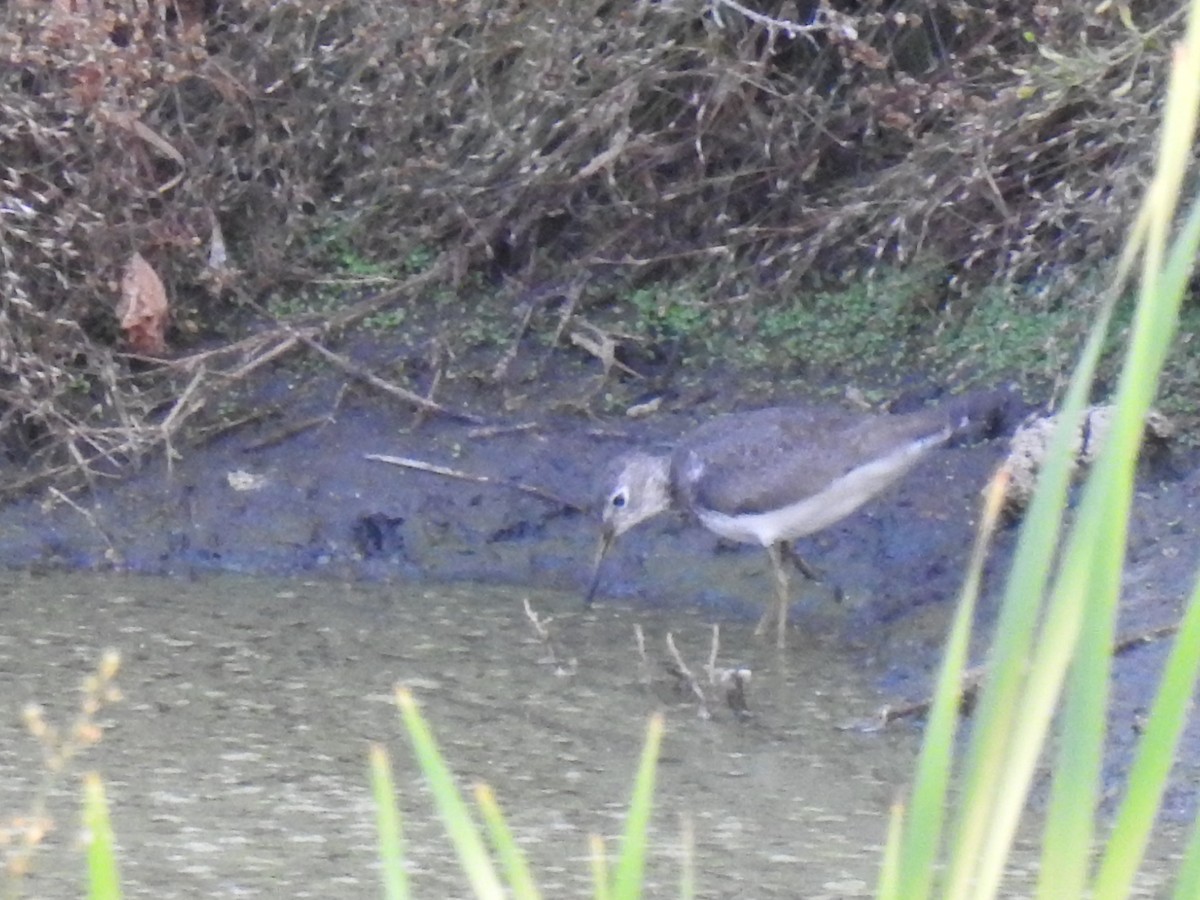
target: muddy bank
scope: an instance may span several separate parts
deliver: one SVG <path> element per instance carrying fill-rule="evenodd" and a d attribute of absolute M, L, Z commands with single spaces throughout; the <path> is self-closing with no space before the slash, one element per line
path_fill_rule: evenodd
<path fill-rule="evenodd" d="M 418 417 L 395 401 L 357 389 L 341 396 L 344 380 L 316 377 L 295 386 L 279 375 L 257 387 L 263 404 L 287 397 L 284 415 L 246 426 L 168 460 L 153 459 L 132 477 L 102 484 L 68 502 L 53 491 L 42 491 L 0 509 L 0 564 L 22 568 L 102 569 L 196 578 L 212 572 L 315 576 L 338 580 L 428 583 L 481 582 L 551 588 L 582 593 L 598 534 L 594 515 L 596 474 L 614 455 L 633 447 L 667 450 L 680 434 L 719 412 L 776 402 L 815 403 L 796 395 L 756 396 L 737 384 L 694 385 L 687 393 L 665 392 L 659 409 L 640 418 L 585 416 L 548 396 L 502 412 L 500 395 L 481 388 L 441 402 L 474 421 L 439 414 Z M 974 524 L 979 492 L 1004 450 L 1003 438 L 941 449 L 915 470 L 900 487 L 839 524 L 797 545 L 825 577 L 805 588 L 795 613 L 801 629 L 871 646 L 894 624 L 926 606 L 941 607 L 953 598 Z M 672 513 L 624 536 L 605 563 L 599 595 L 662 606 L 697 606 L 732 619 L 754 617 L 770 591 L 765 554 L 756 547 L 726 544 L 694 523 Z M 488 479 L 488 483 L 381 463 L 370 455 L 405 457 Z M 586 381 L 558 387 L 565 396 L 586 391 Z M 1025 408 L 1014 402 L 1011 420 Z M 1008 541 L 1002 537 L 997 569 Z M 538 486 L 541 495 L 518 486 Z"/>

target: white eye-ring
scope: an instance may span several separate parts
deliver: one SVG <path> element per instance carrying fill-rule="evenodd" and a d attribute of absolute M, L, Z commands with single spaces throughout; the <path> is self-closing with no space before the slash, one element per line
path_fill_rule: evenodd
<path fill-rule="evenodd" d="M 626 505 L 627 501 L 626 493 L 622 490 L 615 493 L 610 500 L 612 507 L 620 509 Z"/>

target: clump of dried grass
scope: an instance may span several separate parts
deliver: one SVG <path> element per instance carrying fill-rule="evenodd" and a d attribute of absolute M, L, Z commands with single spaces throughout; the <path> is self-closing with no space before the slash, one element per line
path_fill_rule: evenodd
<path fill-rule="evenodd" d="M 266 291 L 304 282 L 326 266 L 320 238 L 332 232 L 366 258 L 392 259 L 415 247 L 446 249 L 445 280 L 482 270 L 535 280 L 577 271 L 622 270 L 661 279 L 714 259 L 753 293 L 790 292 L 815 275 L 847 275 L 928 255 L 947 260 L 951 279 L 1020 279 L 1072 264 L 1095 265 L 1115 248 L 1152 148 L 1153 103 L 1180 14 L 1171 3 L 1142 4 L 1135 22 L 1123 4 L 818 3 L 632 3 L 480 0 L 408 5 L 370 0 L 181 0 L 169 5 L 16 0 L 0 9 L 0 448 L 47 466 L 86 467 L 99 457 L 119 466 L 168 438 L 157 425 L 196 376 L 194 367 L 166 366 L 140 371 L 121 354 L 115 315 L 122 264 L 140 252 L 163 279 L 174 306 L 176 346 L 221 333 L 228 319 Z"/>

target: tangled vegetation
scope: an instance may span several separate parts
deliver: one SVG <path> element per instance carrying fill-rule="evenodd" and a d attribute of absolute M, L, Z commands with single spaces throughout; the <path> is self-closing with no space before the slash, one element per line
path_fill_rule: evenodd
<path fill-rule="evenodd" d="M 690 3 L 451 0 L 433 5 L 368 0 L 179 0 L 166 4 L 14 0 L 0 9 L 0 453 L 32 467 L 0 490 L 20 488 L 28 474 L 108 474 L 177 438 L 180 427 L 251 369 L 371 314 L 418 304 L 417 291 L 510 280 L 523 292 L 566 281 L 589 285 L 567 314 L 612 307 L 614 295 L 706 274 L 704 312 L 735 310 L 737 330 L 790 319 L 772 306 L 811 287 L 932 260 L 936 277 L 922 305 L 934 311 L 965 285 L 1044 282 L 1098 270 L 1116 249 L 1153 154 L 1156 105 L 1182 14 L 1172 3 L 1066 2 L 1058 4 L 816 0 Z M 166 358 L 131 351 L 116 312 L 125 270 L 136 253 L 160 276 L 173 310 Z M 334 271 L 389 275 L 392 283 L 420 274 L 365 301 L 349 291 L 298 339 L 293 327 L 246 332 L 245 323 L 277 310 L 267 298 L 299 294 Z M 478 291 L 465 314 L 486 316 L 488 300 L 510 309 L 513 298 Z"/>

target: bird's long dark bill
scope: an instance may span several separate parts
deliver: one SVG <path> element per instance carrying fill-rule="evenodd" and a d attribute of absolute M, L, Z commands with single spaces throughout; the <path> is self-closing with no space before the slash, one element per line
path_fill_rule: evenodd
<path fill-rule="evenodd" d="M 584 602 L 587 607 L 591 605 L 599 585 L 602 562 L 614 540 L 615 536 L 609 529 L 605 529 L 601 535 L 594 559 L 592 575 L 590 581 L 589 586 L 584 598 Z"/>

